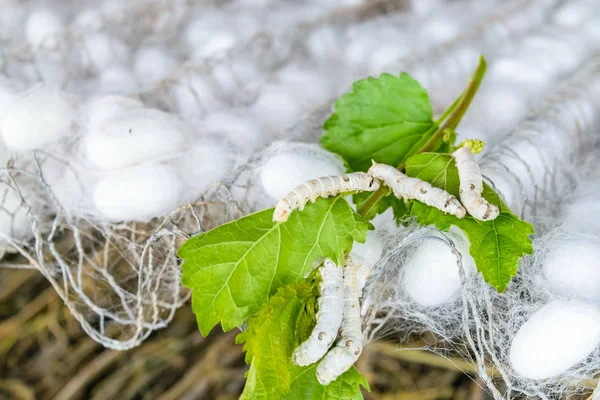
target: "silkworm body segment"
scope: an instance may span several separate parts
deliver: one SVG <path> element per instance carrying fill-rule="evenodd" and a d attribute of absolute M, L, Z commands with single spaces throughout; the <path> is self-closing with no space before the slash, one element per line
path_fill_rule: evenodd
<path fill-rule="evenodd" d="M 379 187 L 379 182 L 370 175 L 363 172 L 357 172 L 339 176 L 331 176 L 313 179 L 306 182 L 298 186 L 279 201 L 274 211 L 273 220 L 277 222 L 285 222 L 293 211 L 297 209 L 302 210 L 308 202 L 315 202 L 317 198 L 321 197 L 325 198 L 338 195 L 342 193 L 349 192 L 376 191 Z"/>
<path fill-rule="evenodd" d="M 352 262 L 347 262 L 346 266 L 343 270 L 343 313 L 341 327 L 340 338 L 337 342 L 335 347 L 327 353 L 317 367 L 316 375 L 319 381 L 322 385 L 328 385 L 349 369 L 357 360 L 362 352 L 363 344 L 362 323 L 360 313 L 360 309 L 359 298 L 360 294 L 357 282 L 357 271 L 361 266 Z"/>
<path fill-rule="evenodd" d="M 483 185 L 481 171 L 471 151 L 466 145 L 453 152 L 460 179 L 460 200 L 470 214 L 476 219 L 486 221 L 495 219 L 500 213 L 499 208 L 495 205 L 489 203 L 481 194 L 483 190 Z"/>
<path fill-rule="evenodd" d="M 414 199 L 436 208 L 446 213 L 452 214 L 459 218 L 463 218 L 466 214 L 466 210 L 456 198 L 445 190 L 435 187 L 429 183 L 420 179 L 407 176 L 392 166 L 373 162 L 372 167 L 368 170 L 370 175 L 380 180 L 391 189 L 395 196 L 407 200 Z"/>
<path fill-rule="evenodd" d="M 327 258 L 320 270 L 322 278 L 320 286 L 320 296 L 318 300 L 319 308 L 316 317 L 316 324 L 311 333 L 310 337 L 296 348 L 291 359 L 296 365 L 305 366 L 314 363 L 323 357 L 337 336 L 342 320 L 343 315 L 340 311 L 343 307 L 344 302 L 343 289 L 343 269 L 337 266 L 331 259 Z"/>

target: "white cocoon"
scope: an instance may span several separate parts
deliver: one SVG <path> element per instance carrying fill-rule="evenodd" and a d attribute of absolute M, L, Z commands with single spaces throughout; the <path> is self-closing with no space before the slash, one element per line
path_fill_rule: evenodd
<path fill-rule="evenodd" d="M 164 78 L 176 67 L 177 63 L 176 59 L 162 48 L 156 47 L 145 47 L 139 49 L 135 55 L 134 66 L 134 70 L 137 76 L 139 82 L 143 85 L 149 85 Z"/>
<path fill-rule="evenodd" d="M 153 109 L 133 109 L 100 124 L 91 127 L 84 137 L 83 142 L 84 151 L 90 161 L 96 166 L 101 169 L 107 170 L 125 167 L 167 156 L 183 149 L 187 134 L 187 128 L 180 119 L 175 116 Z"/>
<path fill-rule="evenodd" d="M 235 0 L 235 4 L 241 5 L 245 7 L 265 7 L 270 5 L 274 3 L 279 0 Z"/>
<path fill-rule="evenodd" d="M 204 134 L 218 135 L 225 139 L 226 141 L 247 152 L 263 147 L 266 143 L 266 137 L 260 125 L 249 115 L 241 110 L 221 110 L 208 115 L 202 123 L 201 129 Z"/>
<path fill-rule="evenodd" d="M 456 16 L 453 17 L 449 15 L 441 14 L 430 17 L 419 29 L 418 36 L 430 44 L 440 44 L 449 41 L 457 36 L 463 26 L 463 21 L 457 20 Z"/>
<path fill-rule="evenodd" d="M 15 152 L 23 152 L 42 148 L 54 142 L 70 133 L 73 120 L 73 110 L 69 102 L 62 93 L 40 86 L 39 86 L 18 95 L 6 110 L 0 121 L 0 131 L 5 144 L 8 149 Z"/>
<path fill-rule="evenodd" d="M 505 56 L 495 61 L 490 68 L 489 76 L 489 80 L 500 85 L 506 85 L 512 83 L 519 85 L 524 85 L 530 88 L 537 90 L 546 86 L 549 82 L 551 75 L 547 72 L 543 71 L 543 63 L 538 59 L 532 58 L 526 54 L 520 54 L 519 57 L 513 57 Z"/>
<path fill-rule="evenodd" d="M 372 268 L 382 257 L 384 247 L 382 238 L 378 231 L 367 231 L 367 238 L 365 243 L 361 243 L 355 242 L 353 246 L 350 254 L 353 258 L 356 256 L 360 257 L 363 260 Z"/>
<path fill-rule="evenodd" d="M 99 92 L 109 94 L 127 94 L 135 92 L 138 90 L 138 86 L 135 74 L 128 68 L 123 66 L 113 65 L 103 70 L 98 80 L 98 88 Z"/>
<path fill-rule="evenodd" d="M 145 222 L 152 218 L 166 215 L 175 209 L 180 205 L 183 185 L 174 170 L 169 166 L 158 164 L 145 164 L 137 166 L 109 172 L 106 177 L 98 182 L 94 189 L 94 204 L 103 217 L 111 221 L 138 221 Z"/>
<path fill-rule="evenodd" d="M 3 115 L 13 102 L 16 96 L 15 91 L 9 81 L 7 80 L 0 79 L 0 122 Z"/>
<path fill-rule="evenodd" d="M 59 15 L 51 10 L 44 9 L 40 9 L 32 12 L 27 19 L 25 27 L 25 32 L 28 43 L 33 47 L 37 47 L 42 45 L 53 46 L 57 43 L 57 36 L 61 34 L 64 29 L 64 25 Z"/>
<path fill-rule="evenodd" d="M 532 315 L 530 319 L 520 328 L 512 341 L 509 357 L 512 366 L 517 373 L 527 378 L 534 379 L 547 379 L 559 374 L 585 359 L 600 343 L 600 312 L 594 307 L 579 301 L 565 301 L 555 300 L 545 305 Z"/>
<path fill-rule="evenodd" d="M 85 216 L 91 214 L 94 210 L 92 195 L 94 186 L 97 181 L 103 174 L 89 169 L 72 159 L 67 159 L 68 163 L 66 166 L 63 160 L 47 159 L 42 166 L 42 171 L 45 181 L 52 190 L 53 201 L 57 201 L 67 212 L 79 216 Z"/>
<path fill-rule="evenodd" d="M 239 38 L 244 40 L 249 38 L 261 31 L 264 27 L 258 16 L 261 14 L 257 14 L 249 13 L 244 10 L 239 13 L 235 15 L 228 15 L 228 20 L 232 21 Z"/>
<path fill-rule="evenodd" d="M 388 208 L 385 212 L 377 215 L 371 221 L 372 225 L 375 227 L 375 231 L 380 233 L 384 237 L 390 237 L 395 235 L 403 229 L 397 225 L 392 208 Z"/>
<path fill-rule="evenodd" d="M 144 108 L 143 103 L 133 98 L 115 95 L 107 95 L 105 96 L 95 97 L 85 103 L 80 111 L 80 119 L 81 125 L 89 129 L 95 129 L 101 124 L 105 122 L 121 115 L 127 111 Z"/>
<path fill-rule="evenodd" d="M 185 33 L 185 38 L 188 45 L 193 52 L 196 58 L 204 58 L 212 56 L 225 51 L 233 47 L 239 40 L 237 33 L 230 25 L 227 20 L 222 14 L 215 12 L 205 12 L 202 16 L 197 18 L 190 23 Z"/>
<path fill-rule="evenodd" d="M 597 2 L 586 0 L 581 0 L 577 1 L 573 1 L 562 4 L 554 13 L 552 18 L 555 23 L 563 27 L 573 28 L 579 26 L 591 16 L 595 14 L 597 7 Z"/>
<path fill-rule="evenodd" d="M 586 39 L 571 34 L 567 32 L 545 31 L 537 35 L 531 36 L 525 39 L 521 45 L 521 50 L 518 56 L 535 68 L 543 75 L 550 77 L 573 70 L 585 60 L 589 56 L 586 45 L 582 42 Z"/>
<path fill-rule="evenodd" d="M 233 157 L 229 149 L 223 145 L 215 144 L 204 144 L 197 145 L 190 150 L 177 156 L 176 162 L 176 166 L 186 186 L 188 200 L 194 200 L 213 184 L 222 180 L 227 174 L 232 166 Z"/>
<path fill-rule="evenodd" d="M 421 306 L 432 307 L 442 305 L 450 301 L 462 285 L 456 256 L 452 252 L 449 246 L 439 240 L 425 239 L 417 248 L 411 257 L 407 260 L 402 282 L 404 290 L 411 299 Z M 469 243 L 463 232 L 454 226 L 446 234 L 455 244 L 456 248 L 462 255 L 463 270 L 467 276 L 476 271 L 475 263 L 469 252 Z"/>
<path fill-rule="evenodd" d="M 231 66 L 226 63 L 219 63 L 213 66 L 212 71 L 211 70 L 213 79 L 217 82 L 221 90 L 228 95 L 235 93 L 241 86 L 242 82 L 236 74 Z"/>
<path fill-rule="evenodd" d="M 561 227 L 561 230 L 576 235 L 587 235 L 595 237 L 600 236 L 600 221 L 597 216 L 600 216 L 600 202 L 596 197 L 596 192 L 587 196 L 577 198 L 577 201 L 569 206 L 566 210 Z"/>
<path fill-rule="evenodd" d="M 592 19 L 584 23 L 582 28 L 584 37 L 588 39 L 590 45 L 593 49 L 597 51 L 597 50 L 600 45 L 600 25 L 597 19 Z"/>
<path fill-rule="evenodd" d="M 109 66 L 124 63 L 128 60 L 129 52 L 126 44 L 119 39 L 111 36 L 105 33 L 94 33 L 87 35 L 84 39 L 83 54 L 82 54 L 84 66 L 93 68 L 97 71 L 102 71 Z"/>
<path fill-rule="evenodd" d="M 83 10 L 76 15 L 73 20 L 72 25 L 76 30 L 87 32 L 93 31 L 97 31 L 104 27 L 104 19 L 101 13 L 97 10 L 93 8 Z"/>
<path fill-rule="evenodd" d="M 122 21 L 126 15 L 129 4 L 128 2 L 124 2 L 121 0 L 103 0 L 99 5 L 99 9 L 103 16 L 108 19 L 112 21 Z"/>
<path fill-rule="evenodd" d="M 315 60 L 323 61 L 340 55 L 340 50 L 343 46 L 342 38 L 339 30 L 331 26 L 320 26 L 309 33 L 306 43 L 310 54 Z"/>
<path fill-rule="evenodd" d="M 214 110 L 220 107 L 222 103 L 217 100 L 217 95 L 211 84 L 206 77 L 196 74 L 181 78 L 172 88 L 178 112 L 186 119 L 198 119 L 202 118 L 205 112 Z"/>
<path fill-rule="evenodd" d="M 286 152 L 275 156 L 270 159 L 264 164 L 260 170 L 260 180 L 266 193 L 272 200 L 277 201 L 283 197 L 297 186 L 309 180 L 314 178 L 332 175 L 340 175 L 346 173 L 342 162 L 337 162 L 321 157 L 316 154 L 311 155 L 300 153 Z"/>
<path fill-rule="evenodd" d="M 256 115 L 260 122 L 273 133 L 279 133 L 283 130 L 290 127 L 301 119 L 303 112 L 302 107 L 292 92 L 281 86 L 275 85 L 266 85 L 251 109 L 253 114 Z"/>
<path fill-rule="evenodd" d="M 494 129 L 497 133 L 508 130 L 514 126 L 526 113 L 528 109 L 528 103 L 526 95 L 520 91 L 516 89 L 514 85 L 507 85 L 497 84 L 487 88 L 481 94 L 479 98 L 479 104 L 477 108 L 477 120 L 481 122 L 480 126 L 487 126 Z"/>
<path fill-rule="evenodd" d="M 332 79 L 328 77 L 324 74 L 317 70 L 305 65 L 291 64 L 279 71 L 278 76 L 280 82 L 294 93 L 296 93 L 298 98 L 309 111 L 330 101 L 333 96 L 333 84 Z"/>
<path fill-rule="evenodd" d="M 391 67 L 397 65 L 401 58 L 407 55 L 410 51 L 410 47 L 403 42 L 398 40 L 394 41 L 387 40 L 382 43 L 379 43 L 377 47 L 375 47 L 369 58 L 369 72 L 375 75 L 378 75 L 387 71 Z"/>
<path fill-rule="evenodd" d="M 365 32 L 365 36 L 359 35 L 355 36 L 348 44 L 344 52 L 344 60 L 346 65 L 351 68 L 355 69 L 360 66 L 364 66 L 370 59 L 372 49 L 377 47 L 378 41 L 371 32 Z"/>
<path fill-rule="evenodd" d="M 549 287 L 553 292 L 571 298 L 579 298 L 597 302 L 600 301 L 600 245 L 597 241 L 581 238 L 577 240 L 563 240 L 549 251 L 543 263 L 543 273 Z"/>
<path fill-rule="evenodd" d="M 0 41 L 6 41 L 13 40 L 22 30 L 23 23 L 26 16 L 26 9 L 22 5 L 19 0 L 2 0 L 0 3 Z"/>

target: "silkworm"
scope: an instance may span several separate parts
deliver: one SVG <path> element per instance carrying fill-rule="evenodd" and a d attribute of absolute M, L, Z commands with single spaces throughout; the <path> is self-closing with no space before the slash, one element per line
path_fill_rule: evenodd
<path fill-rule="evenodd" d="M 499 214 L 499 208 L 495 205 L 491 204 L 481 195 L 483 188 L 482 175 L 478 164 L 468 146 L 463 146 L 453 153 L 458 171 L 460 182 L 460 200 L 470 215 L 476 219 L 485 221 L 495 219 Z"/>
<path fill-rule="evenodd" d="M 446 213 L 452 214 L 459 218 L 464 218 L 466 211 L 456 197 L 444 190 L 433 186 L 429 183 L 420 179 L 407 176 L 391 166 L 374 162 L 368 173 L 372 176 L 380 180 L 393 191 L 394 195 L 405 200 L 414 199 L 436 208 Z"/>
<path fill-rule="evenodd" d="M 319 308 L 316 317 L 316 324 L 311 333 L 308 339 L 298 346 L 293 353 L 292 360 L 296 365 L 305 366 L 314 363 L 323 357 L 337 336 L 342 321 L 343 295 L 343 269 L 337 266 L 331 259 L 327 258 L 324 262 L 320 269 L 322 280 L 320 286 L 320 296 L 318 300 Z"/>
<path fill-rule="evenodd" d="M 278 202 L 273 215 L 273 220 L 277 222 L 285 222 L 293 211 L 297 209 L 302 211 L 308 202 L 315 202 L 317 198 L 321 197 L 325 198 L 338 195 L 342 193 L 349 192 L 376 191 L 379 187 L 379 182 L 370 175 L 363 172 L 357 172 L 339 176 L 331 176 L 318 178 L 310 180 L 298 186 L 290 192 L 282 199 Z"/>
<path fill-rule="evenodd" d="M 326 354 L 322 361 L 318 364 L 316 372 L 319 382 L 323 385 L 328 385 L 349 369 L 356 361 L 362 352 L 363 344 L 362 322 L 360 314 L 359 294 L 359 290 L 357 282 L 357 271 L 361 265 L 353 262 L 348 257 L 343 273 L 343 313 L 340 334 L 340 338 L 337 342 L 335 347 Z"/>

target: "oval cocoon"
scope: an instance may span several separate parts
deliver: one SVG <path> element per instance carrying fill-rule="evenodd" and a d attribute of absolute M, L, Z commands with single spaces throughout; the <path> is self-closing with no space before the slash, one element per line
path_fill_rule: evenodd
<path fill-rule="evenodd" d="M 207 77 L 197 74 L 193 74 L 182 77 L 177 83 L 172 85 L 172 90 L 178 111 L 184 118 L 192 120 L 202 118 L 205 112 L 218 108 L 223 104 L 217 99 L 218 94 L 211 84 Z"/>
<path fill-rule="evenodd" d="M 567 301 L 555 300 L 545 305 L 532 315 L 530 319 L 519 329 L 512 342 L 509 356 L 512 366 L 518 374 L 531 379 L 546 379 L 561 373 L 585 359 L 600 343 L 600 311 L 580 301 Z"/>
<path fill-rule="evenodd" d="M 69 134 L 73 119 L 73 110 L 66 98 L 59 92 L 40 87 L 36 87 L 16 97 L 0 121 L 0 130 L 7 148 L 12 151 L 22 152 L 41 148 Z"/>
<path fill-rule="evenodd" d="M 83 141 L 85 152 L 89 160 L 97 167 L 107 170 L 120 168 L 163 157 L 183 149 L 186 136 L 186 128 L 178 118 L 169 114 L 153 109 L 143 109 L 124 112 L 119 116 L 108 120 L 98 125 L 91 126 Z"/>
<path fill-rule="evenodd" d="M 305 107 L 309 110 L 326 103 L 332 99 L 334 90 L 331 79 L 323 73 L 306 65 L 293 64 L 284 68 L 277 74 L 280 81 L 285 87 L 289 88 L 295 93 Z"/>
<path fill-rule="evenodd" d="M 127 67 L 117 65 L 113 65 L 103 70 L 98 80 L 98 91 L 102 93 L 119 94 L 125 94 L 132 93 L 138 90 L 137 80 L 135 74 Z"/>
<path fill-rule="evenodd" d="M 140 221 L 144 222 L 154 217 L 163 216 L 169 213 L 179 206 L 181 199 L 182 183 L 171 167 L 158 164 L 145 164 L 108 173 L 106 177 L 98 182 L 94 189 L 94 203 L 99 212 L 107 219 L 111 221 Z"/>
<path fill-rule="evenodd" d="M 64 25 L 59 15 L 49 10 L 42 9 L 34 11 L 30 14 L 26 22 L 25 30 L 27 40 L 31 46 L 35 47 L 43 45 L 47 45 L 52 46 L 56 44 L 58 39 L 57 36 L 60 35 L 64 28 Z"/>
<path fill-rule="evenodd" d="M 10 107 L 12 103 L 16 97 L 15 91 L 10 82 L 11 81 L 5 80 L 0 78 L 0 122 L 4 114 Z"/>
<path fill-rule="evenodd" d="M 81 110 L 81 114 L 80 121 L 83 126 L 89 128 L 94 128 L 107 121 L 117 117 L 127 111 L 135 109 L 143 109 L 144 105 L 138 100 L 129 97 L 114 95 L 108 95 L 104 96 L 96 97 L 85 103 Z"/>
<path fill-rule="evenodd" d="M 296 153 L 284 153 L 275 156 L 268 160 L 263 166 L 260 171 L 260 179 L 263 187 L 266 193 L 272 200 L 276 201 L 280 199 L 297 186 L 311 179 L 326 176 L 343 174 L 345 170 L 341 162 L 337 163 L 331 160 L 315 155 Z"/>
<path fill-rule="evenodd" d="M 596 5 L 593 1 L 583 0 L 573 1 L 561 5 L 553 14 L 552 21 L 561 26 L 572 28 L 579 26 L 585 21 L 594 15 Z"/>
<path fill-rule="evenodd" d="M 283 130 L 290 127 L 299 121 L 303 114 L 303 110 L 300 103 L 292 93 L 285 88 L 277 85 L 268 85 L 252 107 L 253 114 L 257 116 L 260 122 L 273 133 L 278 133 Z"/>
<path fill-rule="evenodd" d="M 138 50 L 135 56 L 134 66 L 134 70 L 137 76 L 139 82 L 143 85 L 149 85 L 164 78 L 176 67 L 177 63 L 176 59 L 160 47 L 146 47 Z"/>
<path fill-rule="evenodd" d="M 591 237 L 596 237 L 600 236 L 600 222 L 596 216 L 600 216 L 600 202 L 596 197 L 595 189 L 593 193 L 586 196 L 578 196 L 577 201 L 569 206 L 566 210 L 561 228 L 561 231 L 582 235 L 588 235 Z"/>
<path fill-rule="evenodd" d="M 599 243 L 581 238 L 580 239 L 562 242 L 548 252 L 543 264 L 543 273 L 550 287 L 555 292 L 570 297 L 577 297 L 593 301 L 600 301 L 600 247 Z"/>
<path fill-rule="evenodd" d="M 91 33 L 83 39 L 82 53 L 83 63 L 88 67 L 92 67 L 97 71 L 101 71 L 111 65 L 119 65 L 126 62 L 129 55 L 129 51 L 126 44 L 119 39 L 104 33 Z"/>
<path fill-rule="evenodd" d="M 438 240 L 429 239 L 422 242 L 407 262 L 402 282 L 405 291 L 409 297 L 421 306 L 430 307 L 438 306 L 449 302 L 462 285 L 456 256 L 452 252 L 449 246 Z M 458 228 L 453 227 L 445 234 L 454 242 L 457 249 L 462 255 L 463 268 L 467 276 L 476 270 L 474 261 L 469 252 L 469 241 Z"/>

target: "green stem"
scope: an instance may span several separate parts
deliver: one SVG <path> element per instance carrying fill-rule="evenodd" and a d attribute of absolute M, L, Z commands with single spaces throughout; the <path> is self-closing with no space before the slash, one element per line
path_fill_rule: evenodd
<path fill-rule="evenodd" d="M 464 116 L 480 86 L 486 71 L 487 64 L 483 56 L 480 56 L 479 64 L 473 75 L 471 77 L 467 86 L 464 91 L 455 102 L 457 104 L 454 110 L 449 114 L 434 134 L 418 152 L 418 153 L 427 152 L 435 150 L 436 143 L 441 139 L 447 130 L 455 130 L 458 126 Z"/>
<path fill-rule="evenodd" d="M 456 108 L 460 101 L 464 93 L 461 93 L 461 95 L 455 99 L 451 106 L 447 109 L 444 112 L 435 122 L 435 126 L 439 126 Z"/>
<path fill-rule="evenodd" d="M 464 91 L 442 115 L 434 124 L 430 130 L 423 135 L 423 137 L 428 137 L 431 131 L 436 130 L 422 147 L 419 142 L 410 150 L 397 167 L 401 172 L 404 168 L 406 162 L 412 155 L 435 150 L 436 145 L 442 138 L 444 134 L 448 129 L 455 130 L 464 116 L 480 86 L 487 68 L 487 64 L 484 57 L 480 56 L 479 63 Z M 365 217 L 380 199 L 381 200 L 388 192 L 388 188 L 382 186 L 381 188 L 371 194 L 364 204 L 358 209 L 358 214 Z M 415 146 L 419 150 L 414 150 Z"/>

